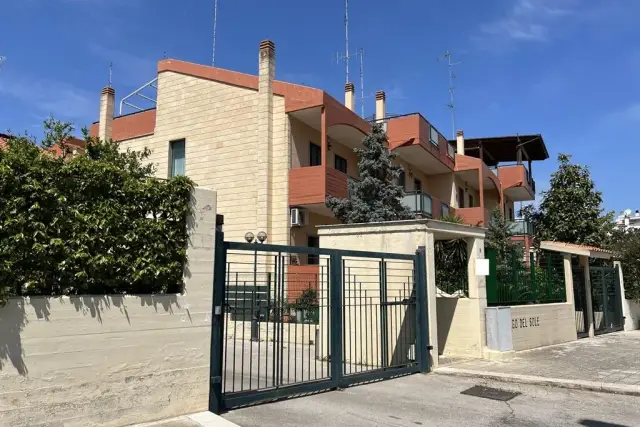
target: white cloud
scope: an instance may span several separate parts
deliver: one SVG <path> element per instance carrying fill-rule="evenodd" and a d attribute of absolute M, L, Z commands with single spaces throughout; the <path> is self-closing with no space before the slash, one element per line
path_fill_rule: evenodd
<path fill-rule="evenodd" d="M 0 94 L 18 99 L 45 116 L 50 114 L 57 118 L 81 121 L 80 125 L 95 116 L 99 107 L 99 100 L 96 95 L 65 82 L 42 78 L 31 78 L 24 74 L 19 76 L 15 74 L 3 73 L 0 79 Z"/>
<path fill-rule="evenodd" d="M 511 7 L 504 15 L 497 19 L 480 25 L 478 34 L 472 35 L 472 40 L 482 49 L 494 51 L 502 51 L 514 48 L 516 44 L 530 42 L 545 42 L 551 39 L 554 27 L 568 17 L 577 13 L 577 7 L 582 0 L 513 0 Z"/>

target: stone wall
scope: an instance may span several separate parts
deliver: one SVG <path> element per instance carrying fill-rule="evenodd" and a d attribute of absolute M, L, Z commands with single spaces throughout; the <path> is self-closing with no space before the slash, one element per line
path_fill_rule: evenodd
<path fill-rule="evenodd" d="M 518 351 L 577 340 L 575 320 L 575 311 L 572 303 L 553 304 L 511 306 L 513 350 Z"/>
<path fill-rule="evenodd" d="M 628 331 L 640 329 L 640 301 L 626 299 L 622 301 L 623 307 L 623 315 L 625 316 L 625 320 L 624 329 Z"/>
<path fill-rule="evenodd" d="M 189 265 L 185 268 L 186 290 L 182 295 L 151 295 L 129 296 L 113 295 L 13 298 L 0 311 L 0 425 L 16 427 L 49 426 L 81 427 L 96 426 L 121 426 L 206 410 L 208 405 L 211 308 L 213 281 L 213 247 L 216 212 L 216 193 L 205 189 L 196 189 L 193 196 L 194 214 L 189 221 L 190 242 L 188 249 Z"/>
<path fill-rule="evenodd" d="M 480 308 L 476 300 L 467 298 L 445 297 L 438 297 L 436 302 L 437 312 L 439 354 L 448 357 L 470 357 L 481 358 L 483 354 L 483 347 L 481 325 L 479 321 L 480 313 Z"/>

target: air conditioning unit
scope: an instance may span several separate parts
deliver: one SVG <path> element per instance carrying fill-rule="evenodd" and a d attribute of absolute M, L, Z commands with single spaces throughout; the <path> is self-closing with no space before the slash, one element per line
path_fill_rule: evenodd
<path fill-rule="evenodd" d="M 297 208 L 291 208 L 290 213 L 290 220 L 291 226 L 302 226 L 306 224 L 306 213 L 303 209 Z"/>

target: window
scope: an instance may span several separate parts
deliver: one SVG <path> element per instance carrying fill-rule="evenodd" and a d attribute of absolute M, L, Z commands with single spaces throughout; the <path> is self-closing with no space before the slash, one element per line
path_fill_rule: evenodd
<path fill-rule="evenodd" d="M 309 166 L 317 166 L 321 165 L 321 148 L 318 144 L 310 143 L 310 151 L 309 149 L 310 155 Z"/>
<path fill-rule="evenodd" d="M 317 236 L 313 236 L 309 235 L 307 239 L 307 246 L 311 248 L 319 248 L 319 237 Z M 308 265 L 319 265 L 319 256 L 316 254 L 309 254 L 308 257 Z"/>
<path fill-rule="evenodd" d="M 458 207 L 460 208 L 464 208 L 464 192 L 462 188 L 460 187 L 458 187 Z"/>
<path fill-rule="evenodd" d="M 468 196 L 468 200 L 469 206 L 467 207 L 475 207 L 474 203 L 474 199 L 472 194 L 469 194 Z"/>
<path fill-rule="evenodd" d="M 439 135 L 437 130 L 433 127 L 431 127 L 430 130 L 430 142 L 435 145 L 438 146 L 439 144 Z"/>
<path fill-rule="evenodd" d="M 170 141 L 170 177 L 173 177 L 181 175 L 185 175 L 185 140 Z"/>
<path fill-rule="evenodd" d="M 400 173 L 398 179 L 398 184 L 403 190 L 404 191 L 406 187 L 406 177 L 404 169 L 400 169 Z"/>
<path fill-rule="evenodd" d="M 347 160 L 338 155 L 335 155 L 335 161 L 334 165 L 335 169 L 347 174 Z"/>
<path fill-rule="evenodd" d="M 414 179 L 414 190 L 417 191 L 422 191 L 422 184 L 420 180 L 418 179 Z"/>

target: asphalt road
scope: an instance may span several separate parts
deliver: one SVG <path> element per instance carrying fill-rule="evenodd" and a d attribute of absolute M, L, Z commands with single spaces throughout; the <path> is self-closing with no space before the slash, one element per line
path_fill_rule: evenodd
<path fill-rule="evenodd" d="M 293 399 L 229 411 L 223 417 L 243 427 L 277 427 L 377 426 L 412 427 L 419 426 L 514 426 L 527 427 L 550 426 L 625 427 L 640 426 L 640 397 L 495 382 L 446 376 L 417 374 L 412 376 Z M 503 402 L 459 394 L 474 385 L 481 385 L 520 392 L 522 394 L 507 402 Z"/>

